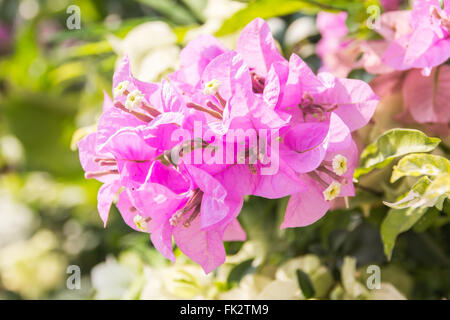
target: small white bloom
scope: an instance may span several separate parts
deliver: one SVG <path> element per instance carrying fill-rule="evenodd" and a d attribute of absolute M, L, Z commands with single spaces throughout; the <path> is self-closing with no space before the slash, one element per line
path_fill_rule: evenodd
<path fill-rule="evenodd" d="M 139 215 L 135 215 L 135 218 L 134 216 L 133 221 L 138 229 L 145 232 L 146 230 L 147 232 L 147 223 L 145 219 L 141 216 Z"/>
<path fill-rule="evenodd" d="M 130 83 L 130 82 L 126 80 L 121 82 L 114 88 L 114 97 L 118 97 L 122 95 L 128 90 Z"/>
<path fill-rule="evenodd" d="M 347 163 L 347 158 L 344 156 L 340 154 L 338 154 L 333 158 L 332 163 L 333 170 L 337 175 L 341 176 L 346 173 L 348 168 Z"/>
<path fill-rule="evenodd" d="M 127 100 L 126 98 L 125 106 L 128 110 L 132 111 L 140 107 L 144 99 L 144 95 L 138 90 L 134 90 L 127 95 Z"/>
<path fill-rule="evenodd" d="M 213 95 L 217 93 L 221 85 L 220 81 L 219 81 L 216 79 L 212 79 L 212 80 L 206 83 L 204 87 L 203 92 L 206 95 Z"/>
<path fill-rule="evenodd" d="M 339 196 L 341 189 L 341 184 L 335 181 L 333 181 L 323 192 L 324 199 L 327 201 L 330 201 L 334 199 Z"/>

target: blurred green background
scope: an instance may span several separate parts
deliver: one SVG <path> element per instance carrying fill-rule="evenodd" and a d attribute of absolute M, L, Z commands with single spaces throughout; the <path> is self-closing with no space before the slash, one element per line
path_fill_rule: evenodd
<path fill-rule="evenodd" d="M 352 282 L 365 280 L 364 267 L 373 263 L 382 267 L 384 281 L 392 283 L 405 298 L 448 299 L 450 290 L 449 228 L 448 219 L 439 226 L 428 226 L 427 222 L 400 237 L 391 262 L 386 261 L 378 229 L 387 209 L 381 206 L 371 206 L 371 195 L 367 193 L 356 199 L 349 210 L 335 210 L 312 226 L 279 232 L 285 199 L 278 202 L 254 198 L 248 199 L 240 219 L 248 234 L 250 244 L 243 248 L 241 243 L 226 244 L 228 253 L 234 257 L 225 267 L 207 278 L 179 254 L 181 262 L 173 268 L 153 249 L 147 235 L 130 231 L 114 207 L 107 229 L 103 227 L 96 210 L 98 182 L 84 179 L 73 142 L 91 129 L 100 115 L 104 91 L 111 93 L 111 80 L 117 58 L 125 54 L 130 54 L 135 74 L 145 81 L 158 80 L 176 67 L 179 50 L 190 39 L 201 33 L 217 33 L 227 45 L 232 45 L 236 32 L 255 16 L 269 19 L 270 26 L 285 55 L 294 52 L 299 54 L 316 70 L 320 62 L 313 50 L 320 37 L 315 27 L 314 16 L 317 11 L 331 6 L 331 1 L 291 1 L 269 1 L 189 0 L 113 0 L 109 1 L 91 0 L 72 1 L 62 0 L 0 0 L 0 299 L 53 299 L 201 297 L 212 298 L 240 287 L 240 280 L 256 271 L 270 278 L 281 264 L 295 257 L 303 257 L 297 262 L 315 283 L 322 280 L 323 292 L 316 297 L 331 298 L 368 298 L 356 289 Z M 71 290 L 66 287 L 68 265 L 78 265 L 81 271 L 81 290 Z M 80 8 L 81 29 L 68 30 L 66 23 L 71 14 L 65 11 L 73 3 Z M 353 14 L 350 19 L 358 19 L 361 1 L 334 1 L 337 10 L 343 7 Z M 170 283 L 156 284 L 155 272 L 164 274 Z M 370 79 L 369 74 L 357 73 L 355 77 Z M 238 294 L 221 297 L 246 297 Z M 264 262 L 255 264 L 255 258 Z"/>

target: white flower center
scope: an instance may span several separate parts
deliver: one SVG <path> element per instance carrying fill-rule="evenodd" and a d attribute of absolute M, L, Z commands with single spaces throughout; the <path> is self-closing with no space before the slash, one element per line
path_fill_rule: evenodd
<path fill-rule="evenodd" d="M 138 229 L 145 232 L 147 231 L 147 223 L 145 219 L 141 216 L 139 215 L 135 215 L 135 218 L 134 216 L 133 221 Z"/>
<path fill-rule="evenodd" d="M 347 158 L 344 156 L 339 154 L 335 156 L 332 161 L 333 172 L 338 175 L 341 176 L 346 173 L 348 168 L 347 163 Z"/>
<path fill-rule="evenodd" d="M 125 106 L 128 110 L 132 111 L 140 107 L 141 106 L 144 99 L 144 95 L 138 90 L 134 90 L 127 95 L 127 100 L 126 98 Z"/>
<path fill-rule="evenodd" d="M 334 199 L 339 196 L 341 189 L 341 184 L 335 181 L 333 181 L 323 192 L 324 199 L 327 201 L 330 201 Z"/>
<path fill-rule="evenodd" d="M 114 88 L 114 97 L 117 97 L 122 95 L 128 90 L 130 83 L 130 82 L 126 80 L 121 82 Z"/>
<path fill-rule="evenodd" d="M 221 85 L 220 81 L 219 81 L 216 79 L 212 79 L 212 80 L 206 83 L 204 87 L 203 92 L 206 95 L 215 95 L 218 91 Z"/>

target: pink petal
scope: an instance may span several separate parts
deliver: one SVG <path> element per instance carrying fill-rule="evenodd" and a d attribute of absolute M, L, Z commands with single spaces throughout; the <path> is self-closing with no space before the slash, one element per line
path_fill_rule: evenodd
<path fill-rule="evenodd" d="M 174 263 L 175 261 L 175 256 L 173 252 L 172 243 L 172 227 L 168 219 L 166 222 L 160 225 L 156 225 L 156 226 L 152 228 L 150 237 L 152 242 L 156 249 L 168 259 Z M 152 222 L 149 223 L 152 224 Z"/>
<path fill-rule="evenodd" d="M 98 123 L 97 136 L 97 150 L 101 150 L 103 146 L 111 136 L 119 130 L 125 127 L 136 127 L 144 123 L 131 114 L 124 112 L 113 106 L 113 103 L 109 96 L 105 93 L 104 96 L 104 101 L 103 112 L 100 118 Z"/>
<path fill-rule="evenodd" d="M 119 191 L 120 186 L 121 185 L 116 182 L 117 183 L 113 183 L 103 184 L 98 193 L 98 198 L 97 196 L 98 202 L 97 207 L 101 218 L 104 223 L 105 228 L 107 223 L 107 222 L 111 205 L 118 191 Z"/>
<path fill-rule="evenodd" d="M 299 192 L 305 188 L 304 183 L 296 177 L 295 172 L 291 169 L 280 159 L 281 163 L 280 168 L 277 173 L 270 175 L 260 175 L 259 178 L 258 184 L 253 193 L 253 195 L 262 197 L 270 199 L 276 199 L 288 196 Z"/>
<path fill-rule="evenodd" d="M 336 78 L 334 87 L 324 91 L 323 93 L 314 96 L 316 102 L 321 104 L 337 105 L 337 109 L 334 111 L 345 123 L 351 131 L 353 131 L 362 127 L 368 123 L 372 116 L 379 101 L 379 99 L 372 90 L 368 84 L 361 80 L 349 79 L 340 79 Z"/>
<path fill-rule="evenodd" d="M 184 77 L 183 81 L 187 82 L 194 86 L 199 83 L 205 68 L 212 60 L 226 51 L 226 48 L 214 37 L 210 35 L 201 35 L 187 44 L 180 53 L 180 61 L 181 67 Z"/>
<path fill-rule="evenodd" d="M 245 241 L 246 239 L 246 234 L 242 227 L 237 219 L 234 219 L 225 230 L 223 237 L 224 242 L 225 241 Z"/>
<path fill-rule="evenodd" d="M 186 165 L 186 168 L 197 185 L 199 189 L 203 191 L 203 195 L 201 209 L 201 222 L 202 228 L 207 228 L 223 220 L 229 213 L 229 208 L 225 201 L 227 194 L 226 189 L 213 177 L 204 171 L 191 165 Z"/>
<path fill-rule="evenodd" d="M 419 123 L 448 123 L 450 120 L 450 108 L 447 107 L 450 100 L 450 66 L 444 65 L 433 70 L 430 76 L 425 77 L 416 69 L 409 72 L 405 79 L 403 89 L 403 94 L 405 106 L 410 112 L 414 119 Z"/>
<path fill-rule="evenodd" d="M 237 215 L 241 210 L 243 201 L 239 201 L 228 201 L 228 205 L 230 206 L 230 214 L 224 221 L 217 225 L 205 230 L 202 226 L 201 219 L 194 219 L 188 228 L 181 225 L 176 226 L 173 231 L 173 235 L 176 243 L 180 250 L 194 261 L 200 264 L 207 274 L 225 262 L 225 252 L 223 244 L 223 236 L 226 229 L 230 222 L 235 219 Z"/>
<path fill-rule="evenodd" d="M 272 65 L 267 76 L 265 80 L 265 85 L 263 93 L 264 100 L 265 100 L 271 109 L 275 109 L 279 103 L 282 99 L 283 89 L 286 82 L 289 71 L 287 63 L 283 62 L 284 63 L 278 62 Z"/>
<path fill-rule="evenodd" d="M 281 229 L 293 227 L 301 227 L 309 225 L 315 222 L 324 216 L 331 205 L 323 198 L 322 190 L 313 181 L 309 180 L 307 189 L 303 192 L 292 195 L 289 201 L 286 211 L 285 218 L 281 226 Z"/>
<path fill-rule="evenodd" d="M 279 52 L 276 46 L 269 27 L 267 23 L 262 18 L 257 18 L 248 24 L 242 31 L 236 45 L 236 50 L 241 54 L 248 65 L 255 70 L 258 75 L 265 77 L 269 71 L 272 64 L 276 62 L 286 61 Z"/>
<path fill-rule="evenodd" d="M 303 95 L 306 91 L 311 93 L 318 92 L 323 89 L 323 85 L 312 71 L 302 59 L 296 55 L 292 54 L 289 61 L 289 74 L 287 80 L 281 105 L 283 107 L 296 107 L 301 102 Z"/>
<path fill-rule="evenodd" d="M 203 84 L 215 79 L 221 83 L 219 91 L 221 95 L 225 100 L 229 100 L 233 96 L 237 89 L 242 89 L 238 92 L 251 92 L 252 85 L 249 71 L 247 66 L 242 58 L 243 57 L 234 51 L 229 51 L 222 54 L 211 61 L 205 69 L 201 79 Z"/>
<path fill-rule="evenodd" d="M 125 81 L 129 81 L 134 87 L 142 92 L 145 96 L 148 101 L 152 100 L 152 96 L 158 91 L 159 87 L 157 84 L 144 82 L 134 78 L 131 72 L 129 57 L 125 56 L 122 60 L 115 72 L 113 78 L 113 88 L 115 88 L 120 82 Z"/>

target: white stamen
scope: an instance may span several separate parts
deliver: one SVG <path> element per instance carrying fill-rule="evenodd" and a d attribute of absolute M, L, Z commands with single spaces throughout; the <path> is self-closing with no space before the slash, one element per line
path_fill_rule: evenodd
<path fill-rule="evenodd" d="M 212 79 L 212 80 L 206 83 L 204 87 L 203 92 L 206 95 L 215 95 L 218 91 L 221 85 L 220 81 L 219 81 L 216 79 Z"/>
<path fill-rule="evenodd" d="M 330 201 L 334 199 L 339 196 L 341 188 L 341 184 L 335 181 L 333 181 L 323 192 L 324 199 L 327 201 Z"/>
<path fill-rule="evenodd" d="M 134 90 L 127 95 L 127 100 L 126 98 L 125 106 L 128 110 L 132 111 L 140 107 L 144 99 L 144 95 L 138 90 Z"/>
<path fill-rule="evenodd" d="M 130 82 L 126 80 L 121 82 L 114 88 L 114 97 L 117 97 L 123 95 L 126 90 L 128 90 L 130 83 Z"/>
<path fill-rule="evenodd" d="M 347 163 L 347 158 L 344 156 L 340 154 L 339 154 L 335 156 L 332 161 L 333 172 L 338 175 L 341 176 L 346 173 L 348 168 Z"/>
<path fill-rule="evenodd" d="M 145 232 L 147 231 L 147 223 L 146 221 L 143 217 L 139 215 L 135 215 L 133 219 L 133 221 L 138 229 Z"/>

